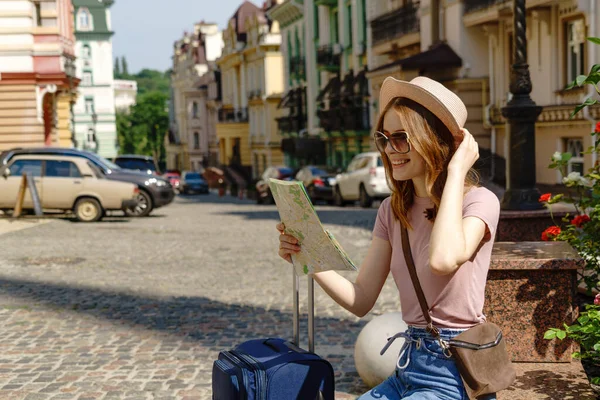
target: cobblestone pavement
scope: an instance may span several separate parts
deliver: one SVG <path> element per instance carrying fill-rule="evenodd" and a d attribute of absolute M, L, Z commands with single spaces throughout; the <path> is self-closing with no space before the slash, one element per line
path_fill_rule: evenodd
<path fill-rule="evenodd" d="M 275 206 L 257 206 L 250 201 L 212 195 L 177 198 L 172 205 L 156 210 L 150 218 L 136 219 L 114 216 L 95 224 L 77 223 L 63 219 L 0 235 L 0 399 L 210 399 L 211 364 L 219 351 L 251 338 L 270 336 L 291 337 L 292 272 L 290 266 L 276 256 L 278 215 Z M 354 343 L 363 325 L 376 314 L 400 309 L 391 277 L 386 284 L 375 309 L 361 321 L 338 306 L 316 285 L 316 351 L 331 361 L 335 369 L 338 398 L 350 399 L 366 390 L 355 370 L 353 356 Z M 316 208 L 323 221 L 357 263 L 363 261 L 377 209 L 320 207 Z M 306 304 L 305 281 L 300 300 Z M 303 322 L 301 334 L 307 330 Z"/>

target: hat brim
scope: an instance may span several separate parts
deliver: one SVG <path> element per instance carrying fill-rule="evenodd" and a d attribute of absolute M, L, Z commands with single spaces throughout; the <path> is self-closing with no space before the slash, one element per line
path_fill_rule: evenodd
<path fill-rule="evenodd" d="M 380 92 L 380 114 L 385 109 L 389 102 L 396 98 L 406 98 L 416 102 L 426 108 L 436 116 L 449 130 L 456 140 L 462 140 L 464 136 L 462 132 L 462 128 L 458 123 L 448 108 L 436 97 L 426 90 L 419 86 L 410 83 L 410 82 L 398 80 L 392 77 L 387 77 L 383 83 Z"/>

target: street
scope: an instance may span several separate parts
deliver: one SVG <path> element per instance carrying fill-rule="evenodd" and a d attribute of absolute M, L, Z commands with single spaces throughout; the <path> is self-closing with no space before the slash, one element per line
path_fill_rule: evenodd
<path fill-rule="evenodd" d="M 110 216 L 98 223 L 87 224 L 61 219 L 0 235 L 0 312 L 3 322 L 0 328 L 0 399 L 210 399 L 212 363 L 220 350 L 229 348 L 247 339 L 263 337 L 292 337 L 292 267 L 277 256 L 278 236 L 275 225 L 279 218 L 275 206 L 258 206 L 252 201 L 211 195 L 178 197 L 173 204 L 156 210 L 148 218 L 127 218 L 120 215 Z M 330 361 L 335 369 L 338 398 L 351 398 L 367 390 L 356 373 L 353 357 L 354 343 L 363 325 L 375 315 L 400 309 L 397 294 L 390 276 L 373 312 L 360 320 L 338 306 L 316 285 L 316 352 Z M 321 221 L 333 233 L 356 263 L 360 264 L 368 248 L 378 204 L 369 209 L 316 206 Z M 301 329 L 301 344 L 306 348 L 306 325 L 304 320 Z M 306 279 L 301 286 L 301 304 L 306 305 Z M 344 273 L 352 280 L 357 273 Z"/>

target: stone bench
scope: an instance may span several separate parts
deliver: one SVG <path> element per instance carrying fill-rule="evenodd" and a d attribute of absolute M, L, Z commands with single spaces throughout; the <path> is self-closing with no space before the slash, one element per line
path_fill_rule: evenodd
<path fill-rule="evenodd" d="M 488 319 L 501 327 L 505 336 L 507 347 L 517 371 L 517 381 L 513 387 L 499 394 L 498 399 L 596 399 L 580 362 L 571 358 L 576 345 L 569 341 L 547 340 L 543 338 L 545 331 L 553 327 L 562 327 L 564 323 L 570 324 L 575 320 L 578 310 L 573 308 L 577 286 L 577 270 L 583 266 L 583 262 L 573 248 L 565 242 L 497 242 L 494 247 L 488 278 L 484 312 Z"/>

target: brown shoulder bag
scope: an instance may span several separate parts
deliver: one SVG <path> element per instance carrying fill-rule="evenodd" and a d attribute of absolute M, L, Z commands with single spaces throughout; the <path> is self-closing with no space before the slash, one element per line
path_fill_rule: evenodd
<path fill-rule="evenodd" d="M 419 281 L 411 251 L 406 227 L 402 226 L 402 241 L 404 256 L 423 314 L 427 323 L 427 331 L 437 339 L 444 350 L 448 354 L 455 360 L 467 393 L 470 399 L 475 399 L 480 396 L 495 393 L 511 386 L 516 378 L 516 374 L 509 357 L 501 330 L 497 325 L 487 322 L 474 326 L 448 341 L 441 339 L 438 328 L 433 325 L 428 305 Z"/>

